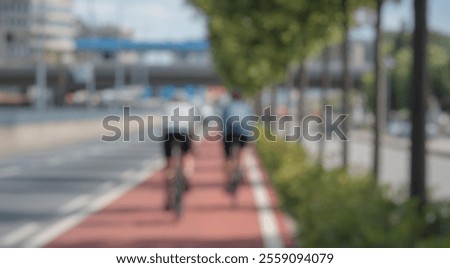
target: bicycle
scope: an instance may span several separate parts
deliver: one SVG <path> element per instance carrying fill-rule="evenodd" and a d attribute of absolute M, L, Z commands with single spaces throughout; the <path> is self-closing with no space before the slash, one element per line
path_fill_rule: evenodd
<path fill-rule="evenodd" d="M 242 148 L 242 146 L 241 142 L 237 139 L 233 139 L 230 149 L 230 159 L 232 159 L 233 163 L 232 172 L 231 170 L 229 183 L 227 187 L 227 191 L 233 196 L 233 200 L 235 201 L 235 198 L 238 187 L 239 187 L 243 180 L 243 175 L 240 166 L 240 156 Z"/>
<path fill-rule="evenodd" d="M 184 177 L 182 161 L 182 156 L 181 143 L 178 141 L 173 141 L 172 152 L 172 156 L 174 163 L 174 167 L 175 173 L 174 177 L 172 181 L 171 198 L 171 203 L 170 208 L 173 208 L 177 219 L 181 218 L 182 212 L 182 203 L 183 195 L 186 190 L 186 178 Z"/>

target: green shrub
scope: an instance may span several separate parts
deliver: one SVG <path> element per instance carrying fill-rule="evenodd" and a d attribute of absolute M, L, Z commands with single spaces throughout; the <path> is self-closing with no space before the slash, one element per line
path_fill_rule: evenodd
<path fill-rule="evenodd" d="M 291 164 L 293 165 L 303 163 L 308 160 L 306 158 L 306 153 L 297 143 L 291 142 L 286 142 L 279 139 L 276 141 L 270 141 L 264 138 L 264 136 L 257 140 L 257 148 L 260 156 L 266 168 L 270 175 L 277 173 L 281 165 Z"/>
<path fill-rule="evenodd" d="M 447 203 L 435 203 L 429 205 L 425 208 L 424 215 L 424 227 L 421 240 L 417 244 L 418 247 L 429 247 L 433 248 L 440 247 L 450 248 L 450 205 Z"/>
<path fill-rule="evenodd" d="M 352 178 L 344 171 L 336 171 L 332 172 L 323 172 L 320 187 L 315 189 L 315 194 L 311 194 L 307 203 L 297 206 L 297 210 L 294 216 L 298 221 L 298 232 L 300 244 L 305 247 L 386 247 L 409 246 L 410 232 L 414 230 L 416 225 L 401 227 L 405 219 L 394 220 L 396 206 L 386 198 L 383 192 L 368 178 Z M 403 228 L 406 235 L 402 235 L 398 232 L 392 231 Z"/>
<path fill-rule="evenodd" d="M 427 207 L 424 213 L 419 213 L 417 202 L 409 201 L 399 204 L 392 201 L 386 196 L 386 190 L 377 185 L 371 177 L 351 177 L 346 170 L 337 169 L 333 170 L 326 170 L 321 166 L 312 163 L 305 152 L 299 144 L 281 141 L 271 142 L 265 139 L 260 139 L 257 143 L 258 151 L 279 197 L 282 209 L 292 216 L 297 223 L 298 245 L 305 247 L 395 247 L 434 246 L 450 246 L 450 206 L 444 204 Z"/>

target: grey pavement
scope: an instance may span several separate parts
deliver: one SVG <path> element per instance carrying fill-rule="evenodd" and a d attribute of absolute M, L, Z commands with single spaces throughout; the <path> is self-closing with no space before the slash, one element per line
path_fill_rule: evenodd
<path fill-rule="evenodd" d="M 427 139 L 427 150 L 428 154 L 436 155 L 449 156 L 450 158 L 450 137 L 442 135 Z M 387 146 L 402 149 L 406 148 L 410 148 L 410 141 L 408 137 L 400 137 L 392 135 L 385 134 L 383 137 L 383 143 Z M 373 140 L 373 136 L 372 131 L 368 130 L 355 130 L 351 132 L 351 140 L 359 142 L 369 141 Z"/>
<path fill-rule="evenodd" d="M 140 142 L 135 141 L 108 143 L 96 139 L 83 143 L 30 153 L 14 157 L 0 159 L 0 247 L 40 247 L 53 238 L 79 222 L 91 213 L 99 209 L 126 191 L 144 180 L 162 166 L 162 154 L 161 145 L 152 141 Z"/>

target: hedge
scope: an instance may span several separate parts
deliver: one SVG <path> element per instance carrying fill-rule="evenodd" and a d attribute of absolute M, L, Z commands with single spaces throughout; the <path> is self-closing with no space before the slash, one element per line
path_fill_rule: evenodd
<path fill-rule="evenodd" d="M 379 187 L 370 176 L 356 177 L 341 169 L 327 170 L 313 162 L 306 152 L 298 143 L 282 141 L 269 141 L 264 138 L 259 138 L 256 143 L 257 150 L 279 198 L 282 209 L 295 220 L 297 228 L 297 242 L 299 247 L 450 247 L 450 206 L 446 204 L 430 204 L 421 211 L 415 200 L 406 200 L 400 203 L 392 201 L 387 194 L 387 189 Z"/>

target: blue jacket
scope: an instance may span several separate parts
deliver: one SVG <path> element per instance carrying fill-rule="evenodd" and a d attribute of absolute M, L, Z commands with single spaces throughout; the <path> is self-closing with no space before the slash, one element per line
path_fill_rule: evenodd
<path fill-rule="evenodd" d="M 239 100 L 237 101 L 232 101 L 224 110 L 222 118 L 224 122 L 223 128 L 224 136 L 230 135 L 230 134 L 239 136 L 240 135 L 244 136 L 249 137 L 254 133 L 248 130 L 250 126 L 249 126 L 247 121 L 247 127 L 243 126 L 242 121 L 244 117 L 248 116 L 253 114 L 251 107 L 244 101 Z"/>

